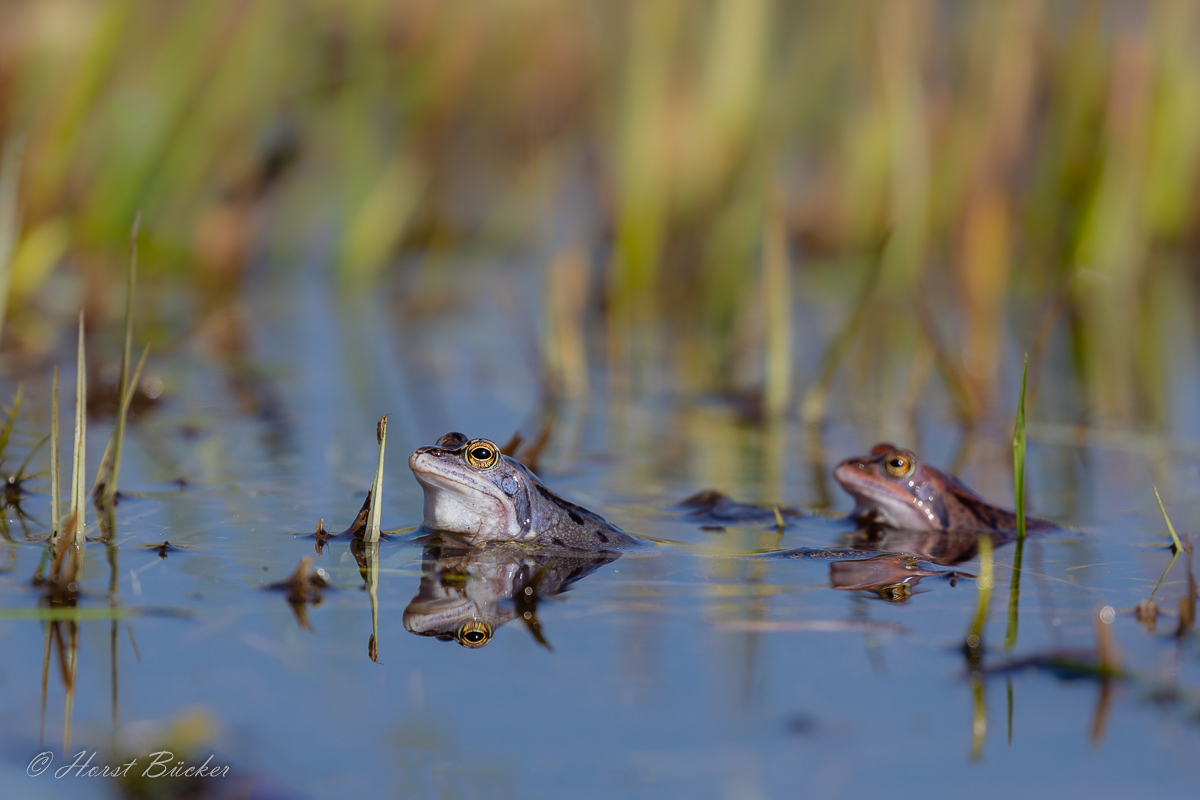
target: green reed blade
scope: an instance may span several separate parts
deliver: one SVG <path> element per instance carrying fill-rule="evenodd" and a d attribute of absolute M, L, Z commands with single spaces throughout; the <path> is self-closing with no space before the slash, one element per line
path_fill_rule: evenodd
<path fill-rule="evenodd" d="M 764 235 L 762 266 L 762 298 L 765 320 L 765 379 L 764 396 L 765 410 L 770 417 L 779 418 L 785 414 L 791 400 L 792 378 L 792 303 L 791 270 L 788 248 L 786 223 L 783 217 L 781 198 L 773 196 Z"/>
<path fill-rule="evenodd" d="M 377 440 L 380 447 L 377 468 L 371 490 L 370 506 L 365 534 L 365 541 L 370 542 L 377 542 L 380 537 L 380 523 L 382 500 L 382 490 L 386 436 L 387 418 L 386 415 L 379 420 L 377 427 Z"/>
<path fill-rule="evenodd" d="M 1026 413 L 1025 404 L 1028 370 L 1028 354 L 1026 354 L 1023 369 L 1021 389 L 1013 438 L 1015 501 L 1017 524 L 1017 536 L 1019 542 L 1024 540 L 1026 533 L 1025 502 L 1025 484 L 1026 434 Z"/>
<path fill-rule="evenodd" d="M 130 251 L 124 329 L 124 338 L 119 381 L 119 408 L 116 423 L 111 439 L 112 462 L 102 461 L 97 477 L 97 485 L 104 475 L 101 502 L 110 505 L 116 496 L 128 407 L 136 383 L 130 383 L 129 376 L 133 327 L 134 294 L 137 270 L 137 243 L 141 214 L 140 209 L 135 216 L 130 235 L 129 247 Z"/>
<path fill-rule="evenodd" d="M 58 382 L 58 367 L 56 363 L 53 370 L 51 422 L 51 453 L 50 457 L 51 483 L 51 541 L 55 540 L 62 531 L 59 450 Z"/>
<path fill-rule="evenodd" d="M 2 460 L 20 409 L 23 398 L 23 384 L 19 384 L 14 399 L 12 409 L 5 423 L 0 429 L 0 462 Z"/>
<path fill-rule="evenodd" d="M 864 319 L 870 301 L 878 284 L 883 264 L 883 257 L 876 253 L 864 278 L 846 324 L 832 340 L 824 353 L 820 375 L 816 383 L 807 391 L 802 403 L 801 415 L 804 422 L 813 423 L 822 421 L 826 415 L 827 396 L 839 368 Z"/>
<path fill-rule="evenodd" d="M 21 228 L 18 188 L 24 144 L 23 137 L 10 137 L 0 152 L 0 333 L 2 333 L 8 301 L 9 290 L 12 274 L 13 260 Z"/>
<path fill-rule="evenodd" d="M 1017 542 L 1010 587 L 1008 614 L 1005 638 L 1005 650 L 1012 651 L 1017 644 L 1019 621 L 1019 598 L 1021 565 L 1026 528 L 1024 493 L 1024 484 L 1026 445 L 1025 407 L 1029 358 L 1027 353 L 1024 360 L 1021 388 L 1013 438 L 1014 477 L 1016 516 L 1017 522 Z"/>
<path fill-rule="evenodd" d="M 130 255 L 127 285 L 124 338 L 118 389 L 118 410 L 115 427 L 106 446 L 91 493 L 100 504 L 110 505 L 115 498 L 128 407 L 137 378 L 131 382 L 129 378 L 129 367 L 132 339 L 132 321 L 137 263 L 137 238 L 140 225 L 140 210 L 135 217 L 130 237 Z"/>
<path fill-rule="evenodd" d="M 782 534 L 786 527 L 786 523 L 778 505 L 774 505 L 772 508 L 774 515 L 778 532 Z"/>
<path fill-rule="evenodd" d="M 117 475 L 119 471 L 121 449 L 119 445 L 123 440 L 125 423 L 134 393 L 133 387 L 138 386 L 151 343 L 147 343 L 129 382 L 130 390 L 121 393 L 118 411 L 118 424 L 105 448 L 92 490 L 92 495 L 103 505 L 111 505 L 117 490 Z M 111 486 L 112 490 L 111 495 L 107 488 Z"/>
<path fill-rule="evenodd" d="M 44 445 L 51 439 L 48 433 L 31 449 L 16 472 L 12 476 L 19 481 L 26 477 L 26 469 L 33 458 L 43 445 Z"/>
<path fill-rule="evenodd" d="M 944 344 L 940 335 L 927 299 L 922 293 L 918 292 L 913 294 L 913 306 L 921 332 L 930 349 L 939 374 L 955 405 L 961 420 L 969 427 L 974 423 L 977 411 L 968 387 L 968 381 L 961 366 L 957 365 Z"/>
<path fill-rule="evenodd" d="M 1156 486 L 1155 485 L 1154 491 L 1157 502 L 1174 544 L 1174 554 L 1163 572 L 1150 596 L 1150 601 L 1153 601 L 1154 596 L 1160 587 L 1182 551 L 1183 546 L 1169 518 Z"/>
<path fill-rule="evenodd" d="M 1024 539 L 1017 539 L 1010 588 L 1007 625 L 1005 639 L 1005 651 L 1012 651 L 1017 644 L 1021 566 L 1023 554 Z"/>
<path fill-rule="evenodd" d="M 84 314 L 80 311 L 78 335 L 75 433 L 73 455 L 71 518 L 73 522 L 73 535 L 76 545 L 82 549 L 84 542 L 84 533 L 86 521 L 86 499 L 84 487 L 84 476 L 86 449 L 86 375 L 84 329 Z"/>
<path fill-rule="evenodd" d="M 1173 541 L 1176 552 L 1183 550 L 1183 546 L 1169 518 L 1156 486 L 1155 485 L 1154 491 L 1159 507 Z"/>

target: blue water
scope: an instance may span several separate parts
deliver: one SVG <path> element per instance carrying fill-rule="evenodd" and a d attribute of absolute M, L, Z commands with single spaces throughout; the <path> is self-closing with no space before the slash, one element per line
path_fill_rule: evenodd
<path fill-rule="evenodd" d="M 833 464 L 887 437 L 946 467 L 959 450 L 960 433 L 938 400 L 912 425 L 842 407 L 817 439 L 796 422 L 767 431 L 739 421 L 731 405 L 642 381 L 625 400 L 608 394 L 604 372 L 593 370 L 593 396 L 561 405 L 540 472 L 550 487 L 634 533 L 672 542 L 625 555 L 539 603 L 537 616 L 550 651 L 514 619 L 478 651 L 408 633 L 401 619 L 422 578 L 422 544 L 404 532 L 381 544 L 378 595 L 378 664 L 368 658 L 371 604 L 347 542 L 333 540 L 319 557 L 308 534 L 322 517 L 331 531 L 349 525 L 372 478 L 375 419 L 390 413 L 383 526 L 397 531 L 420 524 L 421 494 L 404 461 L 411 450 L 453 429 L 502 441 L 520 427 L 529 437 L 538 430 L 539 384 L 527 331 L 488 297 L 512 274 L 480 271 L 473 289 L 448 313 L 424 317 L 388 294 L 336 300 L 318 279 L 287 286 L 266 275 L 241 311 L 243 348 L 232 354 L 196 338 L 148 367 L 165 386 L 160 405 L 134 423 L 126 452 L 114 550 L 120 605 L 145 612 L 114 625 L 105 618 L 80 622 L 70 750 L 64 763 L 65 687 L 53 648 L 42 736 L 43 621 L 0 617 L 0 783 L 5 797 L 121 797 L 116 781 L 52 775 L 82 749 L 113 765 L 175 745 L 191 764 L 213 756 L 231 775 L 207 784 L 213 797 L 856 797 L 868 794 L 962 792 L 975 797 L 1195 797 L 1200 781 L 1200 649 L 1194 634 L 1172 637 L 1178 618 L 1164 615 L 1152 634 L 1130 612 L 1149 595 L 1171 555 L 1150 486 L 1157 481 L 1181 534 L 1194 525 L 1200 478 L 1188 417 L 1172 435 L 1076 429 L 1031 417 L 1030 508 L 1073 527 L 1030 541 L 1025 547 L 1015 659 L 1063 649 L 1094 651 L 1097 609 L 1113 607 L 1112 640 L 1136 681 L 1065 680 L 1038 669 L 971 680 L 961 648 L 979 597 L 975 579 L 924 577 L 904 602 L 888 603 L 868 591 L 833 589 L 830 563 L 746 558 L 752 549 L 838 545 L 854 527 L 833 515 L 809 518 L 782 535 L 752 525 L 706 532 L 671 506 L 702 488 L 718 488 L 742 499 L 816 506 L 825 491 L 838 514 L 852 505 L 828 476 Z M 7 510 L 15 543 L 0 543 L 0 609 L 34 609 L 38 594 L 29 585 L 41 552 Z M 1006 432 L 976 436 L 959 473 L 966 482 L 1005 505 L 1011 493 Z M 262 588 L 285 578 L 309 554 L 334 583 L 302 628 L 283 594 Z M 1013 546 L 998 548 L 984 663 L 1002 663 Z M 110 566 L 103 543 L 86 548 L 83 608 L 107 609 Z M 45 428 L 49 386 L 34 375 L 13 447 L 29 447 Z M 1182 556 L 1156 596 L 1172 615 L 1188 585 Z M 26 498 L 30 534 L 44 533 L 49 501 L 43 492 Z M 96 419 L 89 430 L 89 475 L 93 475 L 112 420 Z M 1184 701 L 1155 704 L 1147 694 L 1158 686 L 1180 686 Z M 49 772 L 28 778 L 26 765 L 43 750 L 55 755 Z M 63 422 L 71 421 L 69 356 L 64 356 Z M 164 558 L 139 546 L 166 540 L 185 548 Z M 977 575 L 978 559 L 955 568 Z"/>

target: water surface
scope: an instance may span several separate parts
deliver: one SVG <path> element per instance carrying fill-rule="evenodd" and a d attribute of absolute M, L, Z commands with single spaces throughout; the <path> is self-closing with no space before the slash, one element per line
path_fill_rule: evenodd
<path fill-rule="evenodd" d="M 160 403 L 131 426 L 113 545 L 88 544 L 81 608 L 143 611 L 122 620 L 84 619 L 72 649 L 66 623 L 55 632 L 78 659 L 72 692 L 52 648 L 44 716 L 41 683 L 48 623 L 14 616 L 39 604 L 29 579 L 37 568 L 48 510 L 45 493 L 26 497 L 28 534 L 8 508 L 11 542 L 0 547 L 0 737 L 0 780 L 20 797 L 120 797 L 112 780 L 53 778 L 70 724 L 70 751 L 97 750 L 106 763 L 170 746 L 198 762 L 212 753 L 232 777 L 209 787 L 212 796 L 581 797 L 850 797 L 893 792 L 968 792 L 973 796 L 1193 797 L 1200 782 L 1200 653 L 1194 633 L 1174 636 L 1191 566 L 1183 555 L 1155 595 L 1165 613 L 1152 631 L 1134 616 L 1171 557 L 1150 484 L 1157 482 L 1180 533 L 1190 530 L 1200 492 L 1197 419 L 1185 406 L 1164 429 L 1134 435 L 1031 413 L 1030 508 L 1071 527 L 1030 540 L 1024 548 L 1016 646 L 1004 653 L 1013 545 L 1000 546 L 984 643 L 986 666 L 1066 650 L 1095 652 L 1097 610 L 1113 608 L 1112 639 L 1134 681 L 1069 678 L 1040 668 L 972 676 L 962 647 L 978 603 L 978 558 L 953 567 L 961 575 L 872 574 L 841 563 L 747 557 L 757 550 L 845 545 L 855 526 L 840 517 L 852 506 L 828 474 L 834 463 L 887 437 L 912 448 L 1003 505 L 1012 497 L 1007 430 L 965 435 L 935 399 L 912 422 L 856 412 L 847 402 L 820 431 L 790 421 L 766 426 L 742 420 L 737 403 L 682 392 L 647 368 L 622 397 L 602 369 L 592 369 L 589 397 L 559 404 L 539 472 L 552 489 L 634 533 L 665 542 L 580 571 L 565 593 L 540 598 L 534 627 L 516 609 L 483 648 L 409 633 L 403 618 L 422 581 L 421 493 L 404 463 L 410 451 L 453 429 L 503 442 L 516 429 L 535 436 L 546 415 L 530 332 L 494 301 L 499 284 L 529 275 L 487 271 L 448 313 L 425 317 L 388 295 L 334 301 L 319 277 L 288 284 L 267 275 L 232 316 L 239 346 L 222 348 L 201 335 L 155 359 L 150 368 L 165 388 Z M 398 532 L 380 545 L 377 593 L 378 663 L 369 658 L 372 602 L 348 542 L 334 540 L 318 555 L 309 534 L 320 518 L 331 531 L 347 526 L 361 503 L 375 464 L 374 420 L 390 415 L 383 525 Z M 673 506 L 704 487 L 743 499 L 823 510 L 780 533 L 768 523 L 705 529 Z M 334 585 L 298 616 L 284 593 L 262 588 L 285 578 L 307 554 Z M 48 385 L 34 380 L 13 445 L 22 453 L 45 431 Z M 112 421 L 97 417 L 88 432 L 91 476 Z M 26 778 L 29 760 L 47 749 L 56 755 L 51 773 Z M 63 421 L 70 420 L 71 377 L 64 375 Z M 165 541 L 180 547 L 163 558 L 148 547 Z M 1181 381 L 1195 380 L 1182 356 Z"/>

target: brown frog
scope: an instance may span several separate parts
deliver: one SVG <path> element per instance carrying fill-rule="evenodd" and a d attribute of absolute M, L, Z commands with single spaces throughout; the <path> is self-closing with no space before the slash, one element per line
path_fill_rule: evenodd
<path fill-rule="evenodd" d="M 872 523 L 910 531 L 964 532 L 988 532 L 1010 536 L 1017 532 L 1016 514 L 989 504 L 953 476 L 920 462 L 912 452 L 887 443 L 881 443 L 872 448 L 870 456 L 846 459 L 834 469 L 834 477 L 857 502 L 852 516 L 860 523 Z M 1027 531 L 1048 530 L 1057 527 L 1049 521 L 1026 516 Z"/>

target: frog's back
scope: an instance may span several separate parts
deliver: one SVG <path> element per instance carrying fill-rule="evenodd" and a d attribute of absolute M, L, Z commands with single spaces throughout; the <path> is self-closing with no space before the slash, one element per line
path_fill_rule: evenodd
<path fill-rule="evenodd" d="M 993 505 L 979 496 L 956 477 L 927 465 L 923 468 L 937 475 L 942 481 L 946 490 L 957 502 L 944 503 L 947 512 L 946 531 L 990 531 L 1002 534 L 1016 535 L 1017 529 L 1017 518 L 1015 512 Z M 1058 528 L 1054 522 L 1026 514 L 1026 531 L 1046 531 Z"/>
<path fill-rule="evenodd" d="M 535 507 L 534 527 L 538 532 L 532 543 L 539 545 L 581 550 L 606 550 L 621 551 L 638 547 L 641 542 L 593 512 L 560 497 L 539 481 L 534 485 L 538 498 Z"/>

